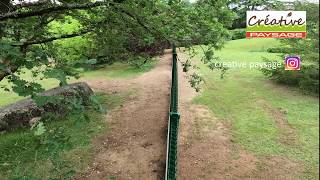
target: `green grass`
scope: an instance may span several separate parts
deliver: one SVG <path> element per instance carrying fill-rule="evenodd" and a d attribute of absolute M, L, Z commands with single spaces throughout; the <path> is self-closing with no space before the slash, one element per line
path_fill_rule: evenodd
<path fill-rule="evenodd" d="M 126 78 L 132 78 L 142 74 L 143 73 L 149 71 L 153 68 L 156 63 L 156 60 L 151 60 L 153 61 L 150 61 L 140 67 L 136 67 L 129 64 L 123 63 L 115 63 L 109 66 L 106 66 L 97 70 L 93 71 L 86 71 L 83 73 L 83 77 L 91 79 L 94 78 L 105 78 L 109 79 Z"/>
<path fill-rule="evenodd" d="M 6 133 L 0 136 L 0 173 L 1 179 L 30 179 L 34 180 L 41 179 L 62 179 L 60 178 L 67 179 L 76 173 L 85 169 L 90 163 L 93 157 L 93 147 L 91 141 L 93 137 L 97 136 L 100 132 L 107 131 L 105 120 L 101 114 L 101 113 L 89 109 L 84 112 L 90 117 L 90 121 L 79 120 L 79 116 L 71 115 L 63 120 L 59 121 L 46 122 L 45 124 L 47 133 L 60 127 L 60 130 L 48 136 L 42 136 L 47 144 L 40 144 L 39 138 L 34 135 L 34 131 L 30 131 L 29 129 L 22 129 L 12 132 Z M 101 94 L 99 95 L 101 103 L 105 105 L 108 110 L 115 108 L 122 104 L 127 95 Z"/>
<path fill-rule="evenodd" d="M 157 61 L 155 60 L 151 60 L 153 61 L 150 61 L 138 68 L 126 63 L 115 63 L 111 65 L 106 66 L 97 70 L 91 71 L 82 71 L 81 76 L 86 79 L 113 79 L 128 78 L 132 78 L 142 74 L 143 73 L 151 70 L 155 65 Z M 24 98 L 25 97 L 18 96 L 16 93 L 12 92 L 7 92 L 2 89 L 0 89 L 0 107 L 3 106 L 13 103 Z M 47 79 L 40 81 L 39 78 L 35 79 L 33 79 L 30 72 L 25 72 L 27 73 L 23 74 L 23 78 L 29 81 L 35 81 L 40 83 L 45 89 L 49 89 L 58 86 L 59 82 L 57 80 L 53 79 Z M 10 87 L 9 83 L 5 80 L 0 82 L 0 86 L 3 85 Z M 74 79 L 70 80 L 74 82 Z"/>
<path fill-rule="evenodd" d="M 305 166 L 305 172 L 302 178 L 312 179 L 318 177 L 319 157 L 319 98 L 306 95 L 295 89 L 274 84 L 268 80 L 258 69 L 253 69 L 245 68 L 229 69 L 224 79 L 220 79 L 220 72 L 210 70 L 202 64 L 199 72 L 205 77 L 206 83 L 201 95 L 194 100 L 195 103 L 207 105 L 219 119 L 232 123 L 232 136 L 235 142 L 241 145 L 246 149 L 261 157 L 273 155 L 285 156 L 298 161 Z M 267 53 L 265 49 L 279 45 L 277 40 L 271 39 L 244 39 L 227 42 L 225 48 L 215 53 L 225 61 L 248 62 L 246 63 L 263 61 L 263 57 L 276 60 L 281 60 L 276 53 Z M 287 130 L 279 128 L 270 112 L 279 110 L 283 111 L 289 125 L 296 129 L 296 134 L 298 138 L 298 144 L 290 145 L 291 142 L 284 143 L 280 140 L 282 132 Z"/>
<path fill-rule="evenodd" d="M 51 79 L 41 80 L 38 78 L 32 78 L 31 72 L 30 71 L 26 71 L 25 73 L 21 75 L 22 78 L 26 80 L 32 82 L 32 81 L 40 83 L 45 89 L 49 89 L 55 87 L 59 85 L 59 82 L 55 79 Z M 10 92 L 4 91 L 1 87 L 0 89 L 0 107 L 8 104 L 13 103 L 24 98 L 15 93 L 11 91 Z M 5 80 L 0 81 L 0 86 L 5 86 L 9 88 L 11 87 L 7 80 L 3 79 Z"/>

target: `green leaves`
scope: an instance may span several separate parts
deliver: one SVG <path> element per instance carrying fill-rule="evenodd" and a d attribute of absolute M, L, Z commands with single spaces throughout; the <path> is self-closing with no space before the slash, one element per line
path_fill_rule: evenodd
<path fill-rule="evenodd" d="M 106 112 L 106 108 L 102 105 L 102 101 L 100 97 L 101 96 L 93 95 L 91 97 L 90 95 L 90 100 L 92 104 L 92 107 L 97 111 L 102 112 L 100 113 L 104 113 Z"/>
<path fill-rule="evenodd" d="M 275 69 L 271 68 L 265 68 L 261 69 L 264 75 L 265 75 L 271 79 L 280 83 L 296 86 L 306 92 L 319 93 L 319 20 L 319 6 L 318 4 L 303 2 L 295 2 L 295 10 L 302 10 L 307 12 L 307 38 L 303 39 L 280 39 L 281 47 L 276 47 L 268 50 L 271 52 L 277 52 L 282 53 L 281 58 L 284 59 L 288 54 L 293 55 L 299 55 L 302 61 L 301 66 L 302 66 L 300 71 L 286 71 L 283 66 Z M 264 61 L 272 63 L 274 61 L 268 60 L 266 57 Z"/>
<path fill-rule="evenodd" d="M 213 50 L 208 50 L 204 52 L 204 57 L 202 59 L 203 63 L 206 64 L 212 60 L 214 56 L 214 54 Z"/>
<path fill-rule="evenodd" d="M 0 53 L 0 76 L 16 76 L 25 68 L 31 71 L 33 77 L 48 78 L 54 78 L 60 81 L 60 86 L 66 85 L 69 77 L 79 77 L 75 68 L 81 67 L 86 69 L 93 68 L 106 64 L 111 64 L 117 61 L 128 62 L 138 67 L 150 58 L 160 54 L 173 43 L 178 47 L 190 47 L 201 44 L 206 45 L 212 49 L 207 50 L 202 60 L 207 65 L 213 58 L 213 48 L 220 48 L 228 35 L 227 29 L 231 24 L 234 14 L 229 10 L 227 0 L 199 0 L 195 3 L 188 3 L 184 1 L 175 1 L 169 5 L 167 1 L 157 0 L 153 1 L 145 0 L 127 0 L 113 4 L 81 10 L 68 11 L 67 13 L 59 12 L 59 15 L 53 13 L 11 21 L 11 20 L 1 22 L 1 28 Z M 24 96 L 32 95 L 43 90 L 37 82 L 29 82 L 16 77 L 10 82 L 14 84 L 14 91 Z M 85 35 L 76 33 L 77 37 L 64 36 L 81 30 L 91 31 Z M 28 10 L 35 11 L 37 6 Z M 6 70 L 11 72 L 1 73 Z M 186 72 L 189 67 L 185 66 Z"/>
<path fill-rule="evenodd" d="M 67 83 L 67 79 L 65 71 L 64 71 L 61 69 L 57 69 L 51 68 L 53 69 L 48 69 L 44 72 L 44 76 L 48 78 L 54 78 L 60 81 L 60 86 L 66 85 Z"/>
<path fill-rule="evenodd" d="M 12 42 L 11 42 L 7 40 L 1 40 L 0 38 L 0 65 L 2 66 L 1 70 L 2 69 L 7 66 L 13 64 L 17 64 L 21 63 L 22 58 L 22 54 L 19 49 L 18 47 L 12 46 Z"/>
<path fill-rule="evenodd" d="M 12 90 L 20 96 L 25 96 L 34 95 L 36 93 L 43 92 L 44 90 L 41 85 L 35 82 L 29 82 L 16 76 L 11 76 L 9 80 L 13 85 L 12 86 Z"/>
<path fill-rule="evenodd" d="M 62 103 L 62 101 L 64 98 L 65 97 L 57 96 L 47 96 L 35 95 L 32 97 L 34 101 L 37 105 L 38 107 L 42 107 L 49 103 L 52 104 L 56 105 L 57 104 Z"/>
<path fill-rule="evenodd" d="M 44 135 L 44 134 L 46 131 L 46 129 L 43 122 L 39 122 L 36 126 L 35 128 L 34 135 L 36 136 L 40 136 Z"/>
<path fill-rule="evenodd" d="M 192 88 L 193 88 L 197 91 L 195 92 L 199 92 L 201 90 L 201 86 L 204 82 L 204 78 L 200 75 L 196 73 L 192 73 L 194 74 L 190 75 L 189 80 L 189 82 Z"/>

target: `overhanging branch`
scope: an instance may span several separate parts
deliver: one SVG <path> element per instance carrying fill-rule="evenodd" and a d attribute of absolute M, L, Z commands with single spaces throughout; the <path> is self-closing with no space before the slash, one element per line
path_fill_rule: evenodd
<path fill-rule="evenodd" d="M 22 2 L 12 6 L 11 11 L 12 11 L 23 8 L 28 8 L 38 6 L 46 5 L 50 5 L 50 4 L 52 5 L 51 1 L 47 0 L 37 0 L 39 1 L 31 2 Z"/>
<path fill-rule="evenodd" d="M 88 30 L 86 31 L 82 31 L 70 34 L 66 34 L 58 36 L 51 37 L 38 40 L 28 41 L 20 45 L 15 45 L 13 46 L 18 46 L 22 49 L 20 50 L 23 51 L 27 48 L 27 46 L 36 44 L 40 44 L 54 41 L 56 40 L 70 38 L 84 35 L 90 32 L 92 32 Z M 0 71 L 0 81 L 1 81 L 6 77 L 14 73 L 18 70 L 18 67 L 11 65 L 9 64 L 11 63 L 7 63 L 7 67 L 4 69 Z M 0 62 L 0 63 L 4 63 L 2 62 Z"/>
<path fill-rule="evenodd" d="M 58 12 L 66 10 L 83 9 L 87 9 L 95 7 L 102 6 L 107 4 L 107 2 L 93 2 L 95 3 L 76 4 L 68 4 L 56 5 L 46 8 L 38 10 L 33 11 L 21 12 L 11 12 L 0 15 L 0 21 L 3 21 L 9 19 L 20 19 L 35 16 L 39 16 L 50 13 L 54 12 Z"/>
<path fill-rule="evenodd" d="M 37 44 L 41 44 L 51 42 L 57 40 L 71 38 L 79 36 L 82 36 L 92 31 L 90 30 L 84 30 L 86 31 L 82 31 L 70 34 L 66 34 L 52 37 L 45 38 L 43 39 L 39 39 L 31 41 L 30 41 L 25 42 L 21 45 L 18 46 L 28 47 L 26 46 Z"/>
<path fill-rule="evenodd" d="M 143 28 L 150 33 L 156 35 L 161 38 L 165 39 L 169 44 L 170 42 L 170 40 L 166 37 L 161 34 L 158 30 L 151 27 L 148 27 L 139 16 L 138 16 L 123 8 L 115 5 L 113 4 L 109 4 L 113 7 L 120 12 L 125 14 L 130 17 L 134 20 Z"/>

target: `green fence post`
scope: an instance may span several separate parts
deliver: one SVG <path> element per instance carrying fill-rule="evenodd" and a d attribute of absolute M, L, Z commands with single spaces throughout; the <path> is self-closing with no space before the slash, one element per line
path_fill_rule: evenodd
<path fill-rule="evenodd" d="M 170 112 L 177 112 L 178 110 L 178 81 L 177 64 L 177 57 L 176 48 L 173 44 L 172 59 L 172 76 L 171 93 L 171 99 Z"/>
<path fill-rule="evenodd" d="M 169 148 L 168 159 L 169 157 L 168 164 L 168 174 L 167 179 L 170 180 L 176 180 L 177 170 L 177 152 L 178 136 L 178 132 L 180 115 L 181 114 L 172 112 L 170 114 L 170 133 Z"/>
<path fill-rule="evenodd" d="M 179 123 L 180 115 L 178 112 L 178 82 L 177 61 L 177 57 L 176 48 L 173 44 L 172 53 L 172 80 L 171 85 L 170 112 L 169 116 L 168 135 L 168 145 L 166 175 L 166 179 L 169 180 L 176 180 L 177 178 L 177 155 L 178 137 Z"/>

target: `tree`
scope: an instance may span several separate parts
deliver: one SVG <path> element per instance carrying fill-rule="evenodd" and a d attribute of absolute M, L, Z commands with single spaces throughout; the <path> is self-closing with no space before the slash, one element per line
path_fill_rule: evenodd
<path fill-rule="evenodd" d="M 281 9 L 283 7 L 281 3 L 277 0 L 230 0 L 229 2 L 229 6 L 233 12 L 234 12 L 238 15 L 237 16 L 232 26 L 232 29 L 241 28 L 245 28 L 246 26 L 246 11 L 251 11 L 267 9 L 268 10 L 272 9 L 277 10 Z"/>
<path fill-rule="evenodd" d="M 146 0 L 108 0 L 93 2 L 89 0 L 63 0 L 58 1 L 42 0 L 37 2 L 16 4 L 10 3 L 11 11 L 0 14 L 0 81 L 6 78 L 13 84 L 13 90 L 21 95 L 32 95 L 43 90 L 37 82 L 27 82 L 21 75 L 24 69 L 30 70 L 34 76 L 44 76 L 44 78 L 55 78 L 59 80 L 61 86 L 65 84 L 68 77 L 77 75 L 73 68 L 80 64 L 105 63 L 111 63 L 115 61 L 127 61 L 141 58 L 145 59 L 159 53 L 170 44 L 174 43 L 178 46 L 190 47 L 195 44 L 209 45 L 210 50 L 221 47 L 228 33 L 226 29 L 231 23 L 232 14 L 227 7 L 225 0 L 201 0 L 194 4 L 187 3 L 179 0 L 173 1 L 170 6 L 163 0 L 150 1 Z M 87 46 L 78 47 L 77 51 L 67 51 L 61 48 L 61 42 L 67 41 L 72 42 L 77 36 L 86 40 Z M 77 27 L 68 31 L 63 30 L 64 24 L 68 24 L 68 20 L 76 23 Z M 54 23 L 60 23 L 61 28 L 51 29 Z M 78 55 L 70 61 L 72 53 Z M 213 59 L 210 55 L 207 60 Z"/>

